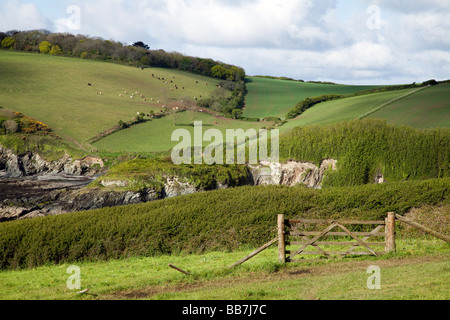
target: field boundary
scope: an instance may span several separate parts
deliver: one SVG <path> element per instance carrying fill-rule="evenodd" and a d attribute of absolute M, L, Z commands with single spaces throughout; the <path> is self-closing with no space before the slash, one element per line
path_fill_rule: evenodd
<path fill-rule="evenodd" d="M 395 241 L 395 213 L 389 213 L 387 217 L 384 221 L 342 220 L 301 219 L 293 220 L 286 220 L 284 215 L 278 215 L 278 245 L 279 261 L 284 264 L 288 262 L 301 262 L 305 260 L 292 259 L 301 255 L 319 255 L 329 257 L 337 255 L 343 257 L 350 255 L 372 255 L 377 257 L 386 253 L 396 252 Z M 368 232 L 352 232 L 344 225 L 362 225 L 366 226 L 373 225 L 377 227 Z M 351 239 L 351 241 L 319 241 L 321 238 L 330 236 L 337 237 L 346 237 Z M 322 245 L 334 247 L 337 246 L 350 246 L 350 248 L 344 251 L 330 251 L 327 249 L 323 249 Z M 321 231 L 307 231 L 309 225 L 329 225 Z M 372 238 L 378 237 L 385 237 L 385 242 L 367 242 Z M 385 246 L 385 251 L 376 251 L 371 248 L 375 246 Z M 300 249 L 294 250 L 286 250 L 286 246 L 300 246 Z M 354 251 L 359 247 L 363 247 L 366 251 Z M 307 251 L 307 247 L 312 247 L 317 251 Z M 332 230 L 336 228 L 341 230 L 337 232 Z M 300 238 L 302 241 L 292 241 Z M 385 232 L 381 232 L 384 228 Z"/>
<path fill-rule="evenodd" d="M 279 262 L 283 264 L 295 262 L 297 263 L 317 260 L 315 259 L 292 259 L 293 257 L 304 254 L 309 255 L 317 255 L 328 258 L 339 255 L 342 259 L 346 256 L 373 256 L 378 257 L 381 255 L 397 252 L 396 245 L 396 221 L 409 225 L 444 241 L 450 244 L 450 237 L 439 233 L 429 228 L 393 212 L 389 212 L 384 221 L 356 220 L 308 219 L 285 219 L 285 214 L 279 214 L 277 222 L 277 236 L 273 239 L 234 264 L 230 268 L 236 267 L 246 262 L 278 242 L 278 252 Z M 371 231 L 359 232 L 352 232 L 344 225 L 360 225 L 368 227 L 372 225 L 377 227 Z M 321 231 L 309 231 L 299 230 L 299 225 L 311 225 L 309 224 L 322 225 L 330 225 Z M 318 241 L 321 237 L 330 236 L 335 237 L 339 236 L 348 237 L 356 241 Z M 345 251 L 326 251 L 318 245 L 331 246 L 351 246 Z M 366 242 L 375 237 L 384 237 L 384 242 Z M 385 246 L 385 251 L 376 251 L 371 248 L 373 246 Z M 290 250 L 286 250 L 286 246 L 297 246 L 302 246 L 295 251 Z M 303 239 L 303 242 L 299 242 L 291 241 L 290 237 L 299 237 Z M 318 251 L 305 251 L 310 246 L 314 247 Z M 368 251 L 355 251 L 359 247 L 363 247 Z M 335 228 L 339 228 L 343 231 L 331 231 Z M 314 238 L 309 238 L 309 236 L 314 236 Z"/>

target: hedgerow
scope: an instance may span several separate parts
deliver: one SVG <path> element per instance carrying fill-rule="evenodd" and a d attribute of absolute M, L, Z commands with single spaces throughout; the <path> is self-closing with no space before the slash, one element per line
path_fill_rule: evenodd
<path fill-rule="evenodd" d="M 310 161 L 319 165 L 323 159 L 334 159 L 338 161 L 338 170 L 327 174 L 323 183 L 323 187 L 334 186 L 346 186 L 373 183 L 376 176 L 382 175 L 385 181 L 399 181 L 411 179 L 424 179 L 446 177 L 450 177 L 450 129 L 446 128 L 430 129 L 416 129 L 408 127 L 388 125 L 385 121 L 379 120 L 364 119 L 322 126 L 299 127 L 281 136 L 280 141 L 280 156 L 285 159 L 292 159 L 302 161 Z"/>
<path fill-rule="evenodd" d="M 424 205 L 449 204 L 450 186 L 449 178 L 422 181 L 402 182 L 380 185 L 371 185 L 313 190 L 300 187 L 282 187 L 278 186 L 258 187 L 245 187 L 201 193 L 136 205 L 110 208 L 70 214 L 10 222 L 0 224 L 0 269 L 30 268 L 49 263 L 74 263 L 78 261 L 89 261 L 125 258 L 133 256 L 151 256 L 176 253 L 199 253 L 212 250 L 232 250 L 245 246 L 257 247 L 273 238 L 276 234 L 276 224 L 277 214 L 285 214 L 287 218 L 303 217 L 318 218 L 333 218 L 384 219 L 388 211 L 403 214 L 412 208 Z"/>

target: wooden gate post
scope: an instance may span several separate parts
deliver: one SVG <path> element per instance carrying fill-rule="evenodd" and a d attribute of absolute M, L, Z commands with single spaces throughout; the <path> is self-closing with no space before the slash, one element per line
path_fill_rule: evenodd
<path fill-rule="evenodd" d="M 386 225 L 385 229 L 386 235 L 386 253 L 395 253 L 396 251 L 395 230 L 395 219 L 396 221 L 395 213 L 391 212 L 389 212 L 386 221 Z"/>
<path fill-rule="evenodd" d="M 286 252 L 285 231 L 285 215 L 281 214 L 279 215 L 278 216 L 278 246 L 279 258 L 279 262 L 285 264 L 286 262 Z"/>

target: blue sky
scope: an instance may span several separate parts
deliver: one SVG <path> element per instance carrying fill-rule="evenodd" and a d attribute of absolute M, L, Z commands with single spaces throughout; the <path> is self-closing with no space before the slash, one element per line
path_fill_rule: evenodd
<path fill-rule="evenodd" d="M 330 81 L 353 84 L 382 84 L 418 82 L 432 78 L 441 80 L 450 78 L 450 0 L 425 0 L 419 1 L 397 0 L 209 0 L 67 0 L 60 1 L 42 0 L 0 0 L 0 12 L 4 13 L 0 22 L 0 31 L 41 29 L 100 37 L 128 43 L 141 40 L 150 45 L 152 49 L 163 49 L 190 55 L 210 58 L 241 66 L 251 75 L 259 74 L 292 77 L 297 79 Z M 78 7 L 79 16 L 67 10 L 70 5 Z M 74 27 L 76 21 L 80 22 L 80 26 Z"/>

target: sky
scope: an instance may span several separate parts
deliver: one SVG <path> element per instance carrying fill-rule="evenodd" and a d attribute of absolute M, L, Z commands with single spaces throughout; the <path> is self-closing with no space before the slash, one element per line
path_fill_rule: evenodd
<path fill-rule="evenodd" d="M 348 84 L 398 84 L 420 82 L 431 79 L 442 80 L 450 79 L 450 0 L 227 0 L 34 0 L 0 0 L 0 31 L 46 29 L 55 32 L 66 32 L 119 41 L 128 44 L 141 40 L 152 48 L 179 52 L 187 55 L 208 58 L 243 67 L 249 75 L 283 76 L 310 81 L 329 81 Z"/>

